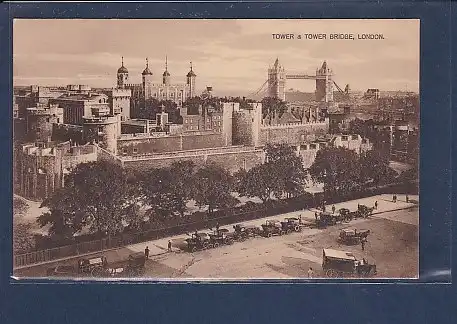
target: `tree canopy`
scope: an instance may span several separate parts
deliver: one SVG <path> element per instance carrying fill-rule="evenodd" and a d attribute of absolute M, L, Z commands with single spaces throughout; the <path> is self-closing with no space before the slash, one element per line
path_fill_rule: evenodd
<path fill-rule="evenodd" d="M 358 156 L 355 151 L 340 147 L 327 147 L 318 151 L 314 162 L 310 168 L 309 172 L 314 180 L 324 184 L 324 191 L 328 193 L 333 193 L 337 191 L 346 193 L 354 189 L 358 185 L 360 177 L 360 172 Z"/>
<path fill-rule="evenodd" d="M 183 216 L 186 209 L 187 202 L 191 199 L 193 190 L 193 180 L 195 172 L 195 166 L 193 162 L 189 161 L 180 161 L 174 163 L 169 167 L 149 170 L 144 176 L 141 184 L 145 199 L 145 203 L 150 207 L 151 214 L 158 217 L 162 220 L 169 216 L 179 215 Z"/>
<path fill-rule="evenodd" d="M 216 208 L 223 208 L 233 206 L 238 201 L 231 195 L 233 184 L 233 178 L 228 171 L 214 164 L 207 164 L 196 172 L 194 179 L 194 183 L 192 193 L 193 198 L 199 206 L 207 206 L 210 216 Z"/>
<path fill-rule="evenodd" d="M 301 158 L 297 155 L 291 146 L 282 144 L 280 145 L 267 145 L 265 148 L 266 159 L 265 163 L 255 166 L 247 172 L 238 171 L 237 176 L 239 178 L 237 187 L 239 195 L 250 197 L 257 197 L 266 202 L 273 196 L 280 198 L 285 194 L 289 196 L 295 196 L 303 193 L 304 189 L 306 174 Z"/>
<path fill-rule="evenodd" d="M 275 113 L 280 117 L 287 110 L 286 103 L 280 99 L 278 98 L 270 97 L 266 97 L 261 100 L 262 106 L 262 114 L 264 118 L 269 114 L 271 115 Z"/>
<path fill-rule="evenodd" d="M 128 189 L 127 173 L 119 166 L 106 161 L 99 161 L 80 164 L 67 176 L 65 187 L 55 192 L 53 196 L 43 202 L 42 206 L 48 207 L 50 212 L 42 215 L 37 220 L 41 227 L 51 223 L 51 233 L 59 234 L 68 238 L 81 231 L 84 227 L 88 226 L 91 232 L 113 235 L 121 231 L 124 226 L 126 211 L 130 209 L 133 202 L 131 195 L 132 191 Z"/>

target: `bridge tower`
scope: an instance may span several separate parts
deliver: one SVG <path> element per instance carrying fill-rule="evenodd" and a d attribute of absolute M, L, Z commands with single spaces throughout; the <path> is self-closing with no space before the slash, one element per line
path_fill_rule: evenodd
<path fill-rule="evenodd" d="M 333 83 L 332 74 L 333 76 L 332 70 L 328 68 L 326 61 L 324 61 L 322 67 L 316 71 L 316 101 L 321 102 L 333 102 Z"/>
<path fill-rule="evenodd" d="M 274 64 L 274 66 L 268 69 L 268 96 L 280 99 L 285 101 L 285 85 L 286 79 L 285 70 L 283 66 L 279 62 L 277 57 Z"/>

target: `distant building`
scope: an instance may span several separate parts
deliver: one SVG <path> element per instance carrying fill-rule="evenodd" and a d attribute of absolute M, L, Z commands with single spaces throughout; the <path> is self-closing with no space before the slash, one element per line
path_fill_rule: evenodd
<path fill-rule="evenodd" d="M 162 75 L 162 83 L 155 83 L 153 79 L 153 74 L 149 67 L 148 59 L 146 59 L 146 66 L 142 73 L 142 84 L 133 84 L 129 83 L 129 71 L 124 65 L 123 58 L 122 60 L 122 64 L 117 73 L 117 89 L 127 89 L 131 90 L 131 95 L 132 115 L 135 116 L 141 105 L 144 105 L 146 100 L 153 98 L 159 100 L 170 100 L 180 105 L 189 98 L 196 96 L 196 76 L 191 62 L 190 71 L 186 74 L 186 83 L 172 83 L 171 74 L 168 70 L 168 60 L 165 61 L 165 70 Z"/>

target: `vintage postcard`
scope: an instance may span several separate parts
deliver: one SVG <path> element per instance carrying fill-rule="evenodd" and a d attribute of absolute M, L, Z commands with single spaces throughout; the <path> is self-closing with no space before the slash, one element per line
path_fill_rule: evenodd
<path fill-rule="evenodd" d="M 419 95 L 420 23 L 418 19 L 292 20 L 215 20 L 15 19 L 13 26 L 13 120 L 14 126 L 13 277 L 32 278 L 101 280 L 120 279 L 163 280 L 350 279 L 419 278 Z"/>

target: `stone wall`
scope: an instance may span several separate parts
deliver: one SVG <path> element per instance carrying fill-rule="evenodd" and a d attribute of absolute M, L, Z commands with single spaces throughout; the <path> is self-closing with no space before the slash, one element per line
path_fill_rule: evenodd
<path fill-rule="evenodd" d="M 210 150 L 201 150 L 185 152 L 180 152 L 180 154 L 163 154 L 160 156 L 155 156 L 140 158 L 127 158 L 123 159 L 123 166 L 127 169 L 139 171 L 143 171 L 152 168 L 157 168 L 169 166 L 176 161 L 192 161 L 198 166 L 202 166 L 206 163 L 214 163 L 228 170 L 233 173 L 237 171 L 241 168 L 249 169 L 257 164 L 262 163 L 264 154 L 263 150 L 251 148 L 240 149 L 236 149 L 229 148 L 225 149 Z"/>
<path fill-rule="evenodd" d="M 183 135 L 179 135 L 155 137 L 136 137 L 122 138 L 118 139 L 117 144 L 118 149 L 117 151 L 119 155 L 126 155 L 131 156 L 178 151 L 218 147 L 225 146 L 225 141 L 220 133 L 200 133 Z"/>
<path fill-rule="evenodd" d="M 284 144 L 295 145 L 305 143 L 310 141 L 309 136 L 322 135 L 328 133 L 329 124 L 327 120 L 326 122 L 318 123 L 297 124 L 273 126 L 267 126 L 261 127 L 259 137 L 259 145 L 261 146 L 265 145 L 269 143 L 274 144 Z"/>

